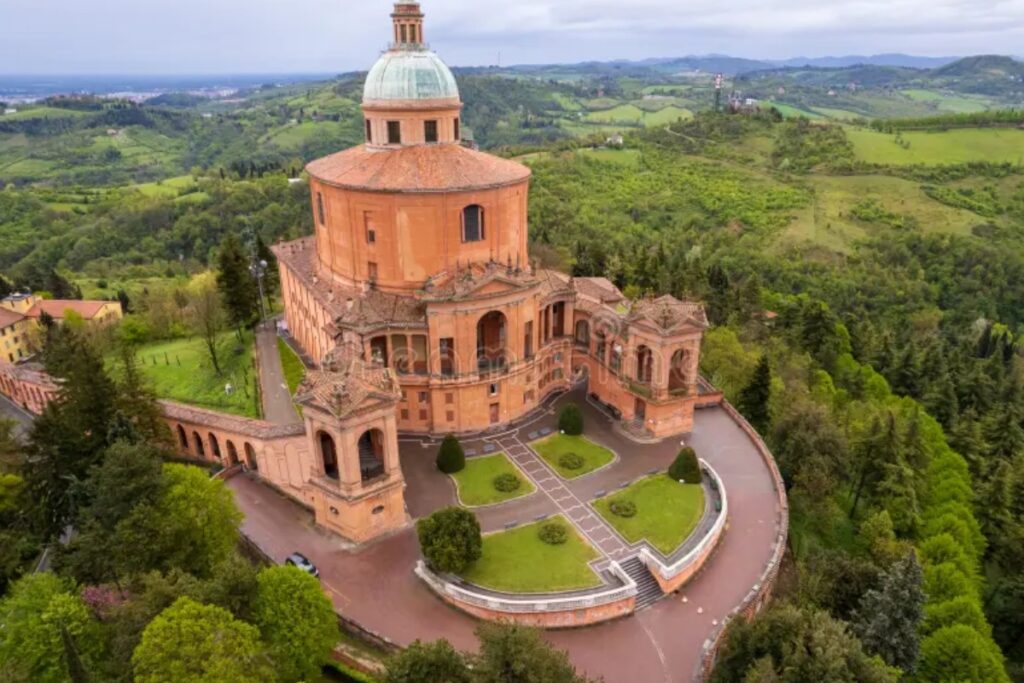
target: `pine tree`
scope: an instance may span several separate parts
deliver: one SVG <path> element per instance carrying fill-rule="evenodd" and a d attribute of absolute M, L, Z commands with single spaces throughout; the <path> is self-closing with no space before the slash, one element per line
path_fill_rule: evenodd
<path fill-rule="evenodd" d="M 762 434 L 766 433 L 770 423 L 769 403 L 771 395 L 771 369 L 767 355 L 762 355 L 750 381 L 740 394 L 737 407 L 754 427 Z"/>
<path fill-rule="evenodd" d="M 245 254 L 241 243 L 233 232 L 229 232 L 221 243 L 217 258 L 217 285 L 222 297 L 231 323 L 240 329 L 249 325 L 256 319 L 259 305 L 257 289 L 249 268 L 249 260 Z"/>
<path fill-rule="evenodd" d="M 854 616 L 853 629 L 868 652 L 879 655 L 889 665 L 898 667 L 907 672 L 913 672 L 916 666 L 920 644 L 918 628 L 923 616 L 924 595 L 923 588 L 923 572 L 914 552 L 910 551 L 904 559 L 896 564 L 883 576 L 880 588 L 866 591 Z"/>

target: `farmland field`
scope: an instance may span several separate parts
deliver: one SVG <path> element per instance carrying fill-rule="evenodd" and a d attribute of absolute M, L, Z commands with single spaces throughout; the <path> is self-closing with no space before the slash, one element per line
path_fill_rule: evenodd
<path fill-rule="evenodd" d="M 893 134 L 860 128 L 849 128 L 846 134 L 853 144 L 857 158 L 871 163 L 888 164 L 924 164 L 931 165 L 954 164 L 978 161 L 1020 163 L 1024 160 L 1024 131 L 1013 129 L 960 129 L 937 132 L 921 131 L 903 132 L 901 137 L 908 146 L 901 146 Z"/>

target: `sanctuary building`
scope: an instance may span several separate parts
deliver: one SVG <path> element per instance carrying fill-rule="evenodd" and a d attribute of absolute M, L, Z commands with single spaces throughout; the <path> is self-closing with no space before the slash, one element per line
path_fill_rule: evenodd
<path fill-rule="evenodd" d="M 267 447 L 258 464 L 260 476 L 312 507 L 319 524 L 361 542 L 405 525 L 404 482 L 398 456 L 398 433 L 427 436 L 496 434 L 539 408 L 546 397 L 587 381 L 587 394 L 632 433 L 652 439 L 690 431 L 700 395 L 698 361 L 707 320 L 702 305 L 668 296 L 630 301 L 606 278 L 581 278 L 536 267 L 529 258 L 527 212 L 530 169 L 520 163 L 480 152 L 463 143 L 462 104 L 454 74 L 426 44 L 420 4 L 404 1 L 394 6 L 392 42 L 367 74 L 362 103 L 365 143 L 312 162 L 307 167 L 315 229 L 313 236 L 276 245 L 286 323 L 293 339 L 317 369 L 309 372 L 294 398 L 303 408 L 304 432 L 291 446 Z M 184 428 L 172 422 L 185 449 L 190 445 Z"/>

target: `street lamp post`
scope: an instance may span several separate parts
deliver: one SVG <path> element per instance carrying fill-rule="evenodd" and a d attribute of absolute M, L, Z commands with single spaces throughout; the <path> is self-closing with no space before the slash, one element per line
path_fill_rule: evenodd
<path fill-rule="evenodd" d="M 268 265 L 267 261 L 262 259 L 255 262 L 250 266 L 250 270 L 253 276 L 257 279 L 259 296 L 261 316 L 261 324 L 265 324 L 266 320 L 266 314 L 263 282 Z"/>

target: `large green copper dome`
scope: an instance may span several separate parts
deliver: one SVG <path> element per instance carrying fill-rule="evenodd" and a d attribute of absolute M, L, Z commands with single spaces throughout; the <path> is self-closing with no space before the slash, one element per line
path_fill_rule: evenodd
<path fill-rule="evenodd" d="M 416 50 L 401 49 L 389 51 L 382 55 L 367 75 L 363 98 L 364 104 L 373 102 L 459 99 L 458 88 L 454 77 L 449 69 L 435 53 L 424 49 Z"/>

